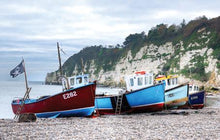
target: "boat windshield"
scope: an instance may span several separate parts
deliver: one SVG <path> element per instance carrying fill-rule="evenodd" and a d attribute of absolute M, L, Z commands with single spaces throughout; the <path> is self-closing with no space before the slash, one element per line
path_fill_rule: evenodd
<path fill-rule="evenodd" d="M 90 82 L 88 81 L 88 77 L 85 76 L 84 79 L 85 83 L 86 83 Z"/>
<path fill-rule="evenodd" d="M 74 85 L 75 83 L 75 78 L 70 78 L 70 85 Z"/>
<path fill-rule="evenodd" d="M 189 91 L 192 91 L 192 86 L 189 86 Z"/>
<path fill-rule="evenodd" d="M 78 87 L 83 86 L 89 83 L 89 75 L 87 74 L 83 74 L 85 75 L 81 75 L 70 77 L 68 79 L 70 84 L 70 88 L 74 88 Z"/>
<path fill-rule="evenodd" d="M 143 77 L 139 77 L 138 80 L 138 86 L 142 86 L 143 84 Z"/>
<path fill-rule="evenodd" d="M 134 79 L 132 78 L 130 78 L 130 86 L 134 86 Z"/>
<path fill-rule="evenodd" d="M 77 77 L 76 80 L 76 84 L 81 84 L 82 82 L 82 77 Z"/>

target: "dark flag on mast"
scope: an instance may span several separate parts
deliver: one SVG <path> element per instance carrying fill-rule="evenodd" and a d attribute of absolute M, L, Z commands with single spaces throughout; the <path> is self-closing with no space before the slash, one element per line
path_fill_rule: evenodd
<path fill-rule="evenodd" d="M 21 74 L 25 71 L 24 68 L 24 60 L 22 60 L 20 64 L 16 66 L 13 70 L 10 71 L 10 77 L 11 75 L 13 79 L 14 78 L 20 74 Z"/>

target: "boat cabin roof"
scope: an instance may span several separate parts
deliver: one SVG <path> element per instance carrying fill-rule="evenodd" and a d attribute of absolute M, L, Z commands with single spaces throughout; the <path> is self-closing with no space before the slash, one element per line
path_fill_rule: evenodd
<path fill-rule="evenodd" d="M 178 76 L 174 75 L 170 75 L 166 76 L 164 75 L 160 75 L 158 76 L 157 76 L 155 80 L 156 80 L 157 83 L 165 82 L 165 90 L 167 90 L 175 87 L 179 85 L 178 82 L 178 78 L 177 80 Z"/>
<path fill-rule="evenodd" d="M 178 76 L 174 75 L 170 75 L 166 76 L 164 75 L 160 75 L 158 76 L 157 76 L 155 80 L 158 81 L 170 79 L 178 78 Z"/>

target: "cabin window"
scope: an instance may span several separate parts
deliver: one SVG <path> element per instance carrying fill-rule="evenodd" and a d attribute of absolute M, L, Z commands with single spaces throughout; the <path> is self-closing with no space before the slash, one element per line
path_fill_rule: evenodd
<path fill-rule="evenodd" d="M 138 79 L 138 86 L 139 86 L 143 85 L 143 79 L 144 78 L 140 77 Z"/>
<path fill-rule="evenodd" d="M 77 84 L 81 84 L 82 82 L 82 77 L 78 77 L 77 79 L 76 77 L 76 82 Z"/>
<path fill-rule="evenodd" d="M 168 86 L 169 85 L 171 84 L 170 79 L 167 80 L 167 81 Z"/>
<path fill-rule="evenodd" d="M 74 85 L 75 83 L 75 78 L 71 78 L 70 81 L 70 85 Z"/>
<path fill-rule="evenodd" d="M 179 79 L 175 78 L 176 80 L 176 84 L 178 84 L 178 80 Z"/>
<path fill-rule="evenodd" d="M 87 83 L 88 81 L 88 77 L 84 77 L 84 82 Z"/>
<path fill-rule="evenodd" d="M 172 79 L 172 85 L 175 85 L 175 79 Z"/>
<path fill-rule="evenodd" d="M 64 79 L 62 79 L 62 83 L 63 89 L 67 89 L 67 87 L 66 80 Z"/>
<path fill-rule="evenodd" d="M 173 79 L 174 85 L 178 84 L 176 82 L 176 78 Z"/>
<path fill-rule="evenodd" d="M 153 81 L 152 78 L 152 76 L 150 76 L 149 79 L 149 84 L 151 85 Z"/>
<path fill-rule="evenodd" d="M 148 77 L 145 77 L 145 85 L 149 84 L 148 83 Z"/>
<path fill-rule="evenodd" d="M 134 82 L 133 78 L 130 78 L 130 86 L 134 86 Z"/>
<path fill-rule="evenodd" d="M 158 81 L 158 83 L 162 83 L 162 81 Z"/>
<path fill-rule="evenodd" d="M 192 91 L 192 86 L 189 86 L 189 91 Z"/>
<path fill-rule="evenodd" d="M 198 87 L 196 86 L 194 86 L 194 90 L 197 91 L 198 91 Z"/>

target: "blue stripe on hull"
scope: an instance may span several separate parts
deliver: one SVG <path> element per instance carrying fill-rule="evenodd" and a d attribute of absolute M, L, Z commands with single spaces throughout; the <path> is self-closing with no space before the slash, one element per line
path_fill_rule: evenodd
<path fill-rule="evenodd" d="M 204 104 L 205 96 L 205 91 L 202 91 L 192 94 L 189 95 L 189 104 L 192 105 L 200 104 Z"/>
<path fill-rule="evenodd" d="M 111 97 L 97 97 L 95 100 L 95 108 L 98 109 L 113 109 L 111 101 Z"/>
<path fill-rule="evenodd" d="M 89 108 L 85 108 L 70 110 L 62 111 L 50 112 L 40 113 L 36 113 L 36 116 L 39 118 L 50 118 L 65 117 L 81 117 L 88 116 L 92 115 L 93 112 L 95 107 L 87 107 Z"/>
<path fill-rule="evenodd" d="M 147 106 L 152 104 L 163 103 L 164 103 L 164 91 L 165 85 L 163 84 L 160 84 L 146 88 L 131 92 L 132 93 L 125 94 L 126 97 L 128 102 L 131 107 L 131 108 L 136 107 Z"/>
<path fill-rule="evenodd" d="M 165 104 L 168 102 L 175 102 L 176 100 L 180 100 L 188 97 L 188 84 L 178 87 L 165 91 Z M 176 107 L 184 105 L 186 102 L 187 101 L 182 101 L 184 102 L 175 103 L 168 106 L 170 107 Z"/>

